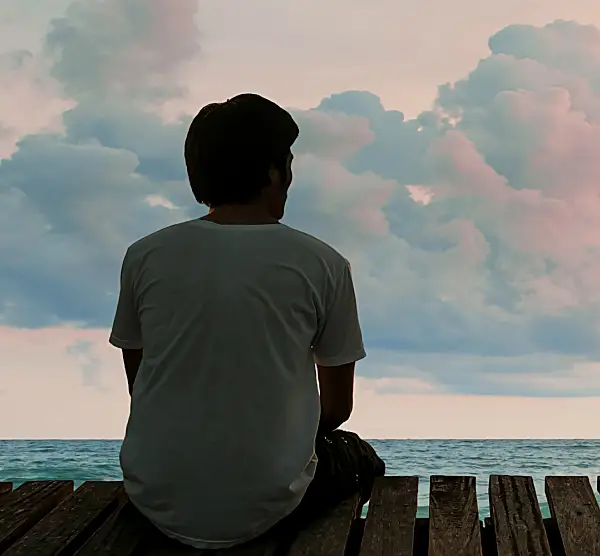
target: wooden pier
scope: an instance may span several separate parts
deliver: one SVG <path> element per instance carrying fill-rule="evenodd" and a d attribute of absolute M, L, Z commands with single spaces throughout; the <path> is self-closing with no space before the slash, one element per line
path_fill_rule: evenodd
<path fill-rule="evenodd" d="M 293 540 L 266 538 L 245 547 L 219 551 L 199 551 L 173 543 L 148 528 L 132 509 L 120 482 L 86 482 L 74 491 L 72 481 L 38 481 L 25 483 L 13 491 L 11 483 L 0 483 L 0 555 L 5 556 L 143 556 L 210 554 L 222 556 L 376 556 L 600 556 L 600 510 L 588 477 L 546 477 L 545 492 L 552 516 L 543 520 L 531 476 L 495 476 L 489 480 L 490 517 L 481 521 L 478 511 L 474 477 L 433 476 L 430 480 L 430 501 L 429 518 L 416 518 L 418 477 L 385 477 L 376 481 L 365 521 L 361 519 L 358 498 L 349 499 L 329 515 L 317 520 Z"/>

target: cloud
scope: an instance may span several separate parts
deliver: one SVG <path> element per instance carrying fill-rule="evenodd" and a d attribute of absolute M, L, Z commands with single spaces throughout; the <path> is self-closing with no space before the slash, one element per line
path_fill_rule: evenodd
<path fill-rule="evenodd" d="M 49 64 L 35 56 L 27 50 L 20 50 L 0 55 L 0 159 L 10 156 L 15 150 L 17 141 L 25 134 L 43 131 L 61 130 L 61 113 L 73 106 L 72 102 L 62 98 L 59 85 L 47 75 Z"/>
<path fill-rule="evenodd" d="M 436 104 L 413 119 L 384 107 L 377 96 L 365 90 L 331 94 L 312 110 L 293 112 L 302 130 L 286 221 L 330 242 L 352 261 L 366 340 L 371 351 L 400 357 L 393 369 L 379 358 L 379 367 L 363 365 L 365 375 L 384 381 L 405 374 L 394 386 L 416 392 L 511 393 L 523 391 L 560 395 L 571 376 L 586 383 L 588 388 L 568 390 L 575 395 L 600 391 L 595 363 L 600 356 L 600 164 L 596 155 L 600 141 L 600 91 L 596 82 L 599 35 L 593 28 L 560 21 L 541 28 L 521 26 L 507 28 L 490 39 L 490 54 L 465 78 L 440 87 Z M 166 123 L 140 99 L 155 100 L 165 94 L 176 94 L 177 68 L 197 53 L 192 3 L 118 2 L 74 3 L 63 18 L 53 22 L 46 41 L 54 61 L 53 76 L 77 103 L 63 114 L 62 131 L 23 136 L 15 153 L 0 164 L 0 254 L 4 263 L 0 278 L 0 319 L 5 325 L 35 328 L 69 323 L 84 327 L 108 327 L 115 306 L 119 262 L 128 243 L 158 228 L 203 213 L 191 196 L 184 171 L 181 148 L 190 116 Z"/>
<path fill-rule="evenodd" d="M 175 81 L 182 64 L 195 56 L 198 51 L 197 31 L 194 20 L 198 4 L 197 0 L 178 0 L 177 4 L 169 0 L 76 0 L 68 8 L 64 17 L 53 19 L 45 43 L 47 52 L 55 57 L 52 74 L 72 96 L 102 96 L 115 93 L 119 94 L 167 97 L 179 91 Z"/>
<path fill-rule="evenodd" d="M 103 146 L 96 141 L 74 144 L 57 135 L 28 136 L 20 142 L 18 152 L 0 165 L 0 247 L 3 263 L 0 285 L 0 298 L 5 302 L 1 320 L 9 324 L 26 327 L 55 325 L 62 322 L 77 323 L 88 326 L 105 326 L 110 320 L 118 283 L 115 271 L 128 243 L 138 237 L 177 220 L 176 212 L 159 205 L 153 206 L 144 199 L 157 191 L 157 185 L 146 177 L 136 172 L 139 162 L 137 155 L 130 151 Z"/>
<path fill-rule="evenodd" d="M 84 387 L 92 387 L 102 388 L 101 377 L 102 364 L 99 358 L 93 354 L 94 342 L 87 340 L 80 339 L 67 347 L 67 354 L 78 360 L 80 370 L 81 370 Z"/>
<path fill-rule="evenodd" d="M 345 159 L 350 157 L 372 142 L 374 136 L 369 127 L 369 123 L 367 119 L 346 114 L 341 112 L 332 114 L 321 111 L 316 110 L 293 111 L 293 115 L 302 132 L 293 148 L 296 153 L 313 153 L 326 158 Z"/>
<path fill-rule="evenodd" d="M 550 68 L 570 74 L 584 75 L 587 79 L 595 75 L 600 67 L 600 53 L 597 48 L 600 43 L 600 30 L 592 25 L 583 25 L 573 21 L 558 20 L 543 27 L 535 27 L 528 25 L 512 25 L 503 29 L 490 38 L 489 47 L 493 55 L 504 54 L 520 60 L 525 59 L 535 60 Z"/>
<path fill-rule="evenodd" d="M 426 394 L 513 395 L 517 393 L 522 396 L 556 398 L 583 397 L 596 395 L 600 388 L 600 363 L 590 361 L 581 355 L 558 354 L 550 352 L 541 352 L 515 356 L 495 356 L 462 354 L 430 353 L 405 352 L 392 348 L 371 350 L 368 359 L 361 364 L 362 372 L 371 379 L 380 393 L 411 395 Z"/>

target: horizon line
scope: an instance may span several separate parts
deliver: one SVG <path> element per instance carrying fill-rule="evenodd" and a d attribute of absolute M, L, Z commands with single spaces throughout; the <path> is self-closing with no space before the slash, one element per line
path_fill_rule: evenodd
<path fill-rule="evenodd" d="M 365 437 L 364 440 L 371 441 L 560 441 L 564 440 L 581 441 L 600 440 L 600 437 L 465 437 L 461 438 L 451 437 L 412 437 L 394 438 L 390 437 L 380 438 L 369 438 Z M 112 442 L 119 441 L 123 441 L 123 438 L 90 438 L 80 437 L 58 438 L 37 438 L 16 437 L 12 438 L 0 438 L 0 442 L 16 441 L 31 442 L 38 442 L 85 441 L 107 441 Z"/>

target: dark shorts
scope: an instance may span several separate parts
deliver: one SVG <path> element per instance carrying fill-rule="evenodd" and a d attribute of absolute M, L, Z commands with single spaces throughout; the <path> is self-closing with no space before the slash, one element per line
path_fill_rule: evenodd
<path fill-rule="evenodd" d="M 291 514 L 274 527 L 289 530 L 297 530 L 305 526 L 312 520 L 329 511 L 357 492 L 361 494 L 361 504 L 366 503 L 370 497 L 374 479 L 385 474 L 385 464 L 379 457 L 371 445 L 352 432 L 337 430 L 327 436 L 317 436 L 315 449 L 318 460 L 315 476 L 300 504 Z"/>

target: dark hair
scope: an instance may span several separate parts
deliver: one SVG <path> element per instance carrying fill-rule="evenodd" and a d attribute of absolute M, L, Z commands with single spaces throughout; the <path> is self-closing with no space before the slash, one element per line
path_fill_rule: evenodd
<path fill-rule="evenodd" d="M 286 160 L 292 146 L 299 134 L 298 126 L 288 112 L 273 102 L 255 94 L 242 94 L 222 103 L 212 103 L 202 108 L 191 123 L 185 142 L 185 160 L 192 192 L 199 203 L 212 207 L 227 204 L 246 204 L 256 199 L 262 189 L 269 184 L 268 170 L 273 165 L 285 174 Z"/>

